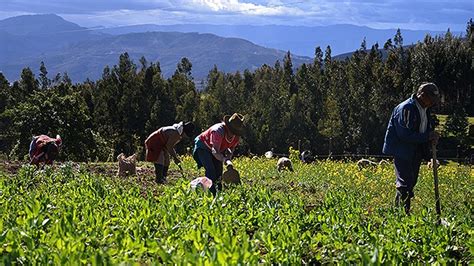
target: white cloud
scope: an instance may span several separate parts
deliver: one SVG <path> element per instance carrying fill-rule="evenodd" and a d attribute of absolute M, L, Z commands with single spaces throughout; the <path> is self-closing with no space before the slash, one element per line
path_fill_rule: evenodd
<path fill-rule="evenodd" d="M 34 13 L 18 11 L 0 11 L 0 20 L 3 19 L 16 16 L 25 15 L 29 15 L 34 14 Z"/>
<path fill-rule="evenodd" d="M 408 26 L 410 28 L 439 28 L 443 30 L 450 24 L 452 29 L 464 30 L 467 21 L 474 13 L 474 6 L 471 0 L 422 0 L 418 1 L 408 0 L 267 0 L 112 0 L 43 0 L 39 2 L 35 0 L 1 0 L 0 19 L 11 16 L 29 13 L 55 13 L 84 26 L 142 24 L 148 23 L 159 24 L 199 23 L 214 24 L 249 24 L 254 25 L 269 24 L 302 25 L 308 26 L 338 24 L 350 24 L 385 27 L 392 27 L 392 25 Z"/>
<path fill-rule="evenodd" d="M 59 14 L 66 19 L 77 23 L 82 26 L 89 27 L 99 26 L 108 27 L 143 24 L 160 24 L 160 25 L 180 23 L 184 18 L 192 21 L 194 16 L 191 14 L 184 14 L 180 11 L 163 11 L 159 9 L 151 10 L 131 10 L 124 9 L 118 10 L 100 12 L 96 12 L 88 14 Z"/>
<path fill-rule="evenodd" d="M 90 27 L 99 25 L 107 27 L 116 25 L 151 24 L 169 24 L 192 23 L 223 24 L 252 24 L 256 25 L 269 24 L 294 24 L 295 21 L 313 16 L 316 12 L 310 9 L 304 11 L 300 8 L 288 6 L 303 2 L 304 1 L 285 3 L 278 1 L 273 1 L 258 4 L 254 3 L 247 3 L 237 0 L 178 0 L 158 1 L 160 5 L 160 8 L 144 10 L 123 9 L 104 11 L 92 12 L 88 14 L 70 14 L 64 13 L 60 15 L 65 18 L 86 27 Z"/>
<path fill-rule="evenodd" d="M 246 15 L 269 16 L 282 16 L 280 15 L 290 16 L 307 15 L 306 12 L 296 7 L 291 7 L 278 1 L 273 1 L 267 5 L 251 3 L 241 2 L 238 0 L 190 0 L 189 4 L 195 7 L 216 12 L 237 13 Z"/>

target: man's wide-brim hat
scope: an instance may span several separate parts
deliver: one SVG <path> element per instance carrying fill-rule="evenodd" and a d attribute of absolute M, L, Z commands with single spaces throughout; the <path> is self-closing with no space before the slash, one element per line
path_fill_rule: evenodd
<path fill-rule="evenodd" d="M 245 130 L 243 125 L 244 117 L 243 115 L 236 113 L 235 112 L 232 116 L 228 115 L 224 116 L 224 118 L 223 120 L 225 124 L 229 129 L 232 133 L 238 136 L 242 136 L 243 135 Z"/>

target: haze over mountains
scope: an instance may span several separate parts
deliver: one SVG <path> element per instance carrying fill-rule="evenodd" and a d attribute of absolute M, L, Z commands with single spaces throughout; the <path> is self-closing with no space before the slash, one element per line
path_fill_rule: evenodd
<path fill-rule="evenodd" d="M 159 61 L 164 75 L 169 77 L 174 72 L 178 63 L 182 57 L 187 57 L 193 64 L 192 74 L 197 80 L 205 78 L 215 64 L 219 70 L 230 72 L 248 69 L 253 70 L 266 63 L 272 65 L 278 60 L 282 60 L 286 52 L 274 49 L 261 47 L 246 40 L 235 38 L 225 38 L 210 34 L 167 32 L 150 32 L 113 35 L 87 29 L 67 21 L 56 15 L 35 15 L 31 16 L 21 16 L 7 19 L 0 21 L 0 69 L 10 81 L 18 79 L 22 69 L 28 66 L 36 72 L 43 60 L 52 78 L 58 73 L 67 72 L 73 81 L 82 81 L 88 78 L 94 80 L 100 78 L 106 65 L 111 66 L 118 63 L 119 55 L 127 51 L 136 64 L 143 55 L 149 63 Z M 303 57 L 294 55 L 292 59 L 295 66 L 312 60 L 308 57 Z"/>
<path fill-rule="evenodd" d="M 361 43 L 365 37 L 368 47 L 378 42 L 381 47 L 387 40 L 395 35 L 397 29 L 374 29 L 367 27 L 344 24 L 338 25 L 306 27 L 302 26 L 269 25 L 263 26 L 241 25 L 220 25 L 198 24 L 168 25 L 160 25 L 146 24 L 144 25 L 137 25 L 109 28 L 98 30 L 101 32 L 115 35 L 135 32 L 165 31 L 210 33 L 225 37 L 233 37 L 246 39 L 258 45 L 266 47 L 270 47 L 286 51 L 290 50 L 292 53 L 305 56 L 314 57 L 315 47 L 320 46 L 323 51 L 330 44 L 333 55 L 352 52 L 359 48 Z M 434 31 L 412 30 L 401 30 L 405 45 L 412 44 L 423 40 L 427 33 L 433 35 L 443 34 L 446 32 Z"/>
<path fill-rule="evenodd" d="M 348 52 L 357 49 L 365 35 L 368 46 L 378 40 L 381 45 L 395 34 L 395 30 L 378 30 L 350 25 L 341 25 L 322 27 L 260 26 L 192 25 L 170 25 L 166 26 L 150 25 L 141 25 L 98 30 L 85 28 L 67 21 L 56 15 L 31 15 L 8 18 L 0 21 L 0 70 L 11 81 L 17 80 L 23 68 L 28 66 L 37 74 L 41 60 L 44 61 L 51 79 L 57 74 L 67 72 L 73 81 L 80 82 L 88 78 L 94 80 L 100 78 L 106 65 L 116 65 L 120 54 L 127 51 L 136 64 L 141 56 L 145 56 L 148 62 L 159 61 L 164 75 L 169 77 L 175 70 L 177 64 L 182 57 L 187 57 L 193 64 L 192 73 L 196 80 L 204 79 L 215 64 L 219 70 L 228 72 L 241 71 L 248 69 L 253 70 L 264 64 L 273 65 L 277 60 L 281 61 L 288 50 L 292 52 L 292 62 L 295 67 L 310 62 L 316 46 L 321 46 L 324 51 L 327 44 L 331 45 L 333 55 L 342 52 Z M 422 40 L 427 32 L 421 31 L 401 31 L 406 44 Z"/>

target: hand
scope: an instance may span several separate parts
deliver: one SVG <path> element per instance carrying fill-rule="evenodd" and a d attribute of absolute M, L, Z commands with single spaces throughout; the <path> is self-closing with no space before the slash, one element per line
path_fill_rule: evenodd
<path fill-rule="evenodd" d="M 229 157 L 233 154 L 232 153 L 231 149 L 227 148 L 224 152 L 223 155 L 224 153 L 224 157 L 229 158 L 231 158 Z"/>
<path fill-rule="evenodd" d="M 432 131 L 431 133 L 430 131 L 429 138 L 429 140 L 433 143 L 431 144 L 437 145 L 440 135 L 436 131 Z"/>
<path fill-rule="evenodd" d="M 233 168 L 233 165 L 231 161 L 230 160 L 226 160 L 225 163 L 228 170 Z"/>

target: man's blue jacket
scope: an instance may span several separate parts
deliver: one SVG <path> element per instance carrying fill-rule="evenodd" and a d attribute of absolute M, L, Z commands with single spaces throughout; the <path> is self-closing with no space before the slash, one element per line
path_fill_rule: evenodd
<path fill-rule="evenodd" d="M 414 94 L 412 97 L 399 104 L 393 111 L 387 128 L 383 148 L 383 153 L 385 154 L 404 159 L 409 160 L 413 158 L 417 149 L 422 148 L 423 157 L 428 160 L 429 156 L 429 133 L 433 131 L 434 127 L 434 123 L 431 117 L 429 108 L 427 111 L 427 116 L 428 122 L 426 131 L 423 133 L 418 132 L 421 120 L 419 111 L 416 105 L 416 98 Z"/>

